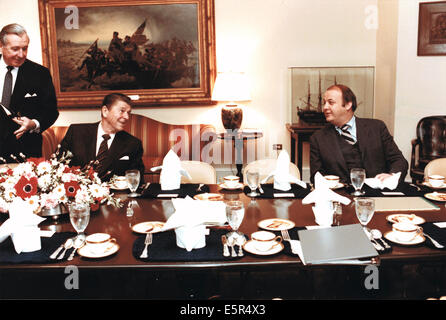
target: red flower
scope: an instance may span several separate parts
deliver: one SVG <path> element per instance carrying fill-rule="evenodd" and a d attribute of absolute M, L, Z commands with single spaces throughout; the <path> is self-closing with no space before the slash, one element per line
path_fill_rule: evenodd
<path fill-rule="evenodd" d="M 93 212 L 98 210 L 100 206 L 100 203 L 95 201 L 94 203 L 90 204 L 90 211 L 92 211 Z"/>
<path fill-rule="evenodd" d="M 38 183 L 37 177 L 32 177 L 29 179 L 25 178 L 27 177 L 22 176 L 14 187 L 16 191 L 16 194 L 23 199 L 29 198 L 37 193 L 37 189 Z"/>
<path fill-rule="evenodd" d="M 80 188 L 79 183 L 76 181 L 71 181 L 64 183 L 65 192 L 68 198 L 69 197 L 75 197 L 77 192 Z"/>

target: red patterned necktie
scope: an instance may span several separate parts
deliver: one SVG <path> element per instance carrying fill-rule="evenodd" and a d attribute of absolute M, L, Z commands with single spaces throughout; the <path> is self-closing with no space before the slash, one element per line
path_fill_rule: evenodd
<path fill-rule="evenodd" d="M 103 164 L 108 154 L 108 145 L 107 141 L 110 139 L 110 135 L 109 134 L 105 134 L 101 136 L 103 137 L 103 139 L 100 145 L 98 153 L 96 159 L 98 162 L 98 164 L 96 170 L 99 174 L 101 172 L 103 168 Z"/>

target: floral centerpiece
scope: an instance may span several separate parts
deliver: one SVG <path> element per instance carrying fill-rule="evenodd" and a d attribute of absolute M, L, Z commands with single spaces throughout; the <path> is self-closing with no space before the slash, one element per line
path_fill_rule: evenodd
<path fill-rule="evenodd" d="M 90 164 L 84 168 L 68 166 L 72 156 L 71 152 L 67 152 L 58 157 L 58 153 L 54 154 L 50 160 L 46 160 L 43 158 L 30 158 L 26 159 L 22 154 L 21 156 L 24 161 L 14 166 L 5 165 L 0 170 L 0 212 L 8 212 L 10 206 L 14 199 L 19 198 L 28 203 L 33 209 L 33 213 L 39 213 L 43 208 L 50 209 L 55 207 L 60 204 L 66 204 L 69 202 L 80 202 L 89 203 L 92 211 L 96 211 L 102 202 L 106 202 L 117 207 L 121 206 L 120 200 L 113 197 L 109 189 L 108 184 L 101 181 Z M 6 162 L 1 157 L 0 161 Z"/>

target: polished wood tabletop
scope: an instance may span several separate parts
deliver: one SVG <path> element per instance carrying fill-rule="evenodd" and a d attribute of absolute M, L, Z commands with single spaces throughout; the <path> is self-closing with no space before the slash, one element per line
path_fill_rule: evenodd
<path fill-rule="evenodd" d="M 116 208 L 103 204 L 98 212 L 91 213 L 90 221 L 85 232 L 87 235 L 99 232 L 109 234 L 116 239 L 120 247 L 119 251 L 111 256 L 99 259 L 90 259 L 77 256 L 71 261 L 64 261 L 48 264 L 0 264 L 0 268 L 56 268 L 74 264 L 80 267 L 103 268 L 113 267 L 118 268 L 134 267 L 149 268 L 175 268 L 216 267 L 220 268 L 243 267 L 249 268 L 264 265 L 296 264 L 303 266 L 298 256 L 279 254 L 271 256 L 256 256 L 248 253 L 242 258 L 234 260 L 224 261 L 178 262 L 169 261 L 161 262 L 143 261 L 132 256 L 132 248 L 135 240 L 142 235 L 132 231 L 131 226 L 146 221 L 159 221 L 164 222 L 174 209 L 170 200 L 146 199 L 136 199 L 138 205 L 134 207 L 134 214 L 131 218 L 126 216 L 126 209 L 128 200 L 126 192 L 117 193 L 125 205 L 121 208 Z M 249 237 L 251 233 L 259 230 L 258 222 L 264 219 L 279 217 L 291 220 L 299 227 L 316 225 L 311 205 L 303 205 L 301 199 L 252 199 L 248 197 L 241 191 L 230 191 L 224 190 L 213 184 L 209 191 L 223 194 L 225 200 L 241 199 L 245 207 L 245 215 L 239 230 Z M 380 254 L 381 263 L 393 261 L 425 261 L 446 258 L 446 251 L 438 250 L 422 245 L 410 246 L 394 245 L 391 252 Z M 40 224 L 41 229 L 51 229 L 57 232 L 74 232 L 67 215 L 62 215 L 56 220 L 49 218 L 44 222 Z M 367 227 L 379 229 L 383 234 L 391 230 L 391 225 L 385 218 L 391 213 L 376 212 Z M 417 214 L 428 222 L 446 221 L 446 209 L 443 203 L 436 203 L 441 209 L 434 211 L 417 212 Z M 342 205 L 343 213 L 339 218 L 337 223 L 341 225 L 354 224 L 358 223 L 353 202 L 349 205 Z M 351 198 L 351 196 L 341 189 L 339 193 Z M 2 221 L 6 218 L 2 216 Z"/>

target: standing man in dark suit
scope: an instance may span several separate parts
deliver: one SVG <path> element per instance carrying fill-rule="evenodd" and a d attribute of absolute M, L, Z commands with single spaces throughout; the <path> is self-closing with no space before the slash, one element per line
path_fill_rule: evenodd
<path fill-rule="evenodd" d="M 0 62 L 0 90 L 2 90 L 2 104 L 0 120 L 1 128 L 0 153 L 8 160 L 10 154 L 17 155 L 21 153 L 28 157 L 40 157 L 42 153 L 42 133 L 54 123 L 58 117 L 57 102 L 55 91 L 50 73 L 48 69 L 27 59 L 28 46 L 30 41 L 25 29 L 19 24 L 9 24 L 0 31 L 0 47 L 1 51 Z"/>
<path fill-rule="evenodd" d="M 408 163 L 397 146 L 385 125 L 381 120 L 360 118 L 353 116 L 357 106 L 356 98 L 351 89 L 343 85 L 333 85 L 327 89 L 324 95 L 324 101 L 323 112 L 329 124 L 322 129 L 314 133 L 310 139 L 310 162 L 311 180 L 318 171 L 323 175 L 338 175 L 343 182 L 350 182 L 350 169 L 355 168 L 365 168 L 367 177 L 375 177 L 383 181 L 394 173 L 401 172 L 400 181 L 404 181 L 408 168 Z"/>
<path fill-rule="evenodd" d="M 123 130 L 128 121 L 131 110 L 131 102 L 130 98 L 123 94 L 117 93 L 106 95 L 102 103 L 101 112 L 101 121 L 96 123 L 73 124 L 69 127 L 65 136 L 61 143 L 61 151 L 70 151 L 73 155 L 71 165 L 84 167 L 90 163 L 95 162 L 93 166 L 98 175 L 103 181 L 107 181 L 114 175 L 125 175 L 125 171 L 131 169 L 136 169 L 140 171 L 141 183 L 144 179 L 144 165 L 142 160 L 143 150 L 142 144 L 140 140 Z"/>

